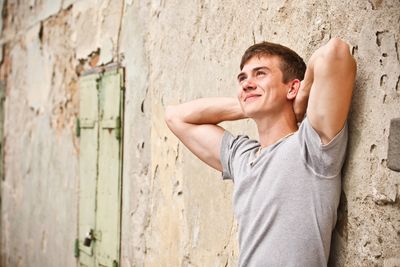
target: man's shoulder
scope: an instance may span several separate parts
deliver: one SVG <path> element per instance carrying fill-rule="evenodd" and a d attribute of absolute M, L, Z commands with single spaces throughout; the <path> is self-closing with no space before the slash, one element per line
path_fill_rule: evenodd
<path fill-rule="evenodd" d="M 251 145 L 258 144 L 259 146 L 259 142 L 255 139 L 244 133 L 234 134 L 227 130 L 226 129 L 223 136 L 223 140 L 224 139 L 231 144 L 235 144 L 236 146 L 241 145 L 242 145 L 253 144 Z"/>
<path fill-rule="evenodd" d="M 225 130 L 223 137 L 221 146 L 223 150 L 236 152 L 237 151 L 241 150 L 242 151 L 247 151 L 253 149 L 254 149 L 260 146 L 259 142 L 245 134 L 239 134 L 235 135 L 230 132 L 231 131 Z"/>
<path fill-rule="evenodd" d="M 329 142 L 324 144 L 322 141 L 321 137 L 318 132 L 313 126 L 308 117 L 305 117 L 303 121 L 301 123 L 298 130 L 300 138 L 305 140 L 303 141 L 313 142 L 319 147 L 326 150 L 328 148 L 332 146 L 346 146 L 348 137 L 348 130 L 347 119 L 345 122 L 343 126 Z"/>

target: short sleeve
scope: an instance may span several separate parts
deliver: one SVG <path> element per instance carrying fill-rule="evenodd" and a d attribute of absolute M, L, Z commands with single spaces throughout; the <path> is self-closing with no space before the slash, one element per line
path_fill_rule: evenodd
<path fill-rule="evenodd" d="M 240 157 L 244 155 L 249 149 L 257 145 L 256 141 L 250 140 L 248 136 L 243 135 L 233 136 L 230 132 L 225 130 L 222 140 L 221 144 L 220 153 L 220 157 L 222 168 L 222 179 L 229 179 L 234 180 L 235 172 L 235 161 L 238 162 Z"/>
<path fill-rule="evenodd" d="M 233 145 L 234 141 L 234 137 L 233 136 L 229 131 L 225 131 L 223 137 L 221 144 L 220 153 L 220 157 L 222 168 L 222 178 L 225 179 L 231 179 L 233 180 L 232 170 L 231 149 Z"/>
<path fill-rule="evenodd" d="M 316 175 L 322 178 L 333 178 L 339 175 L 344 162 L 346 151 L 348 136 L 348 129 L 347 122 L 338 134 L 327 144 L 322 144 L 321 140 L 318 134 L 311 125 L 307 117 L 306 117 L 300 126 L 298 135 L 300 143 L 302 156 L 305 163 Z"/>

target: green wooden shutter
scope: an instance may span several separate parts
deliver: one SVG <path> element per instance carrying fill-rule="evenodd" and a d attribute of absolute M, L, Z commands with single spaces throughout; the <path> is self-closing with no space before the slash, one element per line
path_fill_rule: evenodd
<path fill-rule="evenodd" d="M 122 93 L 121 74 L 118 70 L 113 70 L 105 73 L 102 77 L 100 83 L 100 127 L 99 136 L 100 140 L 99 153 L 98 184 L 98 194 L 97 229 L 101 234 L 101 239 L 98 243 L 98 248 L 96 252 L 96 258 L 100 266 L 112 267 L 114 261 L 119 263 L 120 225 L 121 191 L 121 146 L 120 141 L 121 113 L 121 97 Z"/>
<path fill-rule="evenodd" d="M 79 216 L 79 248 L 80 266 L 94 267 L 95 265 L 93 253 L 94 241 L 89 247 L 84 245 L 84 240 L 88 233 L 96 228 L 96 188 L 97 180 L 98 158 L 98 96 L 97 83 L 99 78 L 99 74 L 94 74 L 85 76 L 80 79 L 80 115 L 79 119 L 80 133 L 80 161 Z"/>
<path fill-rule="evenodd" d="M 92 74 L 82 77 L 80 82 L 81 90 L 80 113 L 80 162 L 79 233 L 79 247 L 80 267 L 113 267 L 119 265 L 120 251 L 121 190 L 122 160 L 122 127 L 121 129 L 123 110 L 123 69 L 112 68 L 101 74 Z M 88 232 L 92 234 L 93 239 L 89 247 L 83 244 Z"/>

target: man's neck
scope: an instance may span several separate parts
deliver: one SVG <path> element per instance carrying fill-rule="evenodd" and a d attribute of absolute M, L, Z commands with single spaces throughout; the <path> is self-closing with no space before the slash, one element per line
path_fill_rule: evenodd
<path fill-rule="evenodd" d="M 296 119 L 294 114 L 288 113 L 282 113 L 276 116 L 265 116 L 264 118 L 255 120 L 258 129 L 259 139 L 262 148 L 269 146 L 275 143 L 286 136 L 297 131 L 298 128 Z"/>

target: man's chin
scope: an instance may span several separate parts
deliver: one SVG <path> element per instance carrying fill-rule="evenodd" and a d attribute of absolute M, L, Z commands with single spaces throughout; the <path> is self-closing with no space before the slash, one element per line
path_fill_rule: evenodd
<path fill-rule="evenodd" d="M 258 118 L 265 117 L 267 114 L 267 112 L 261 112 L 258 110 L 259 111 L 253 110 L 245 110 L 244 113 L 247 118 L 255 119 Z"/>

